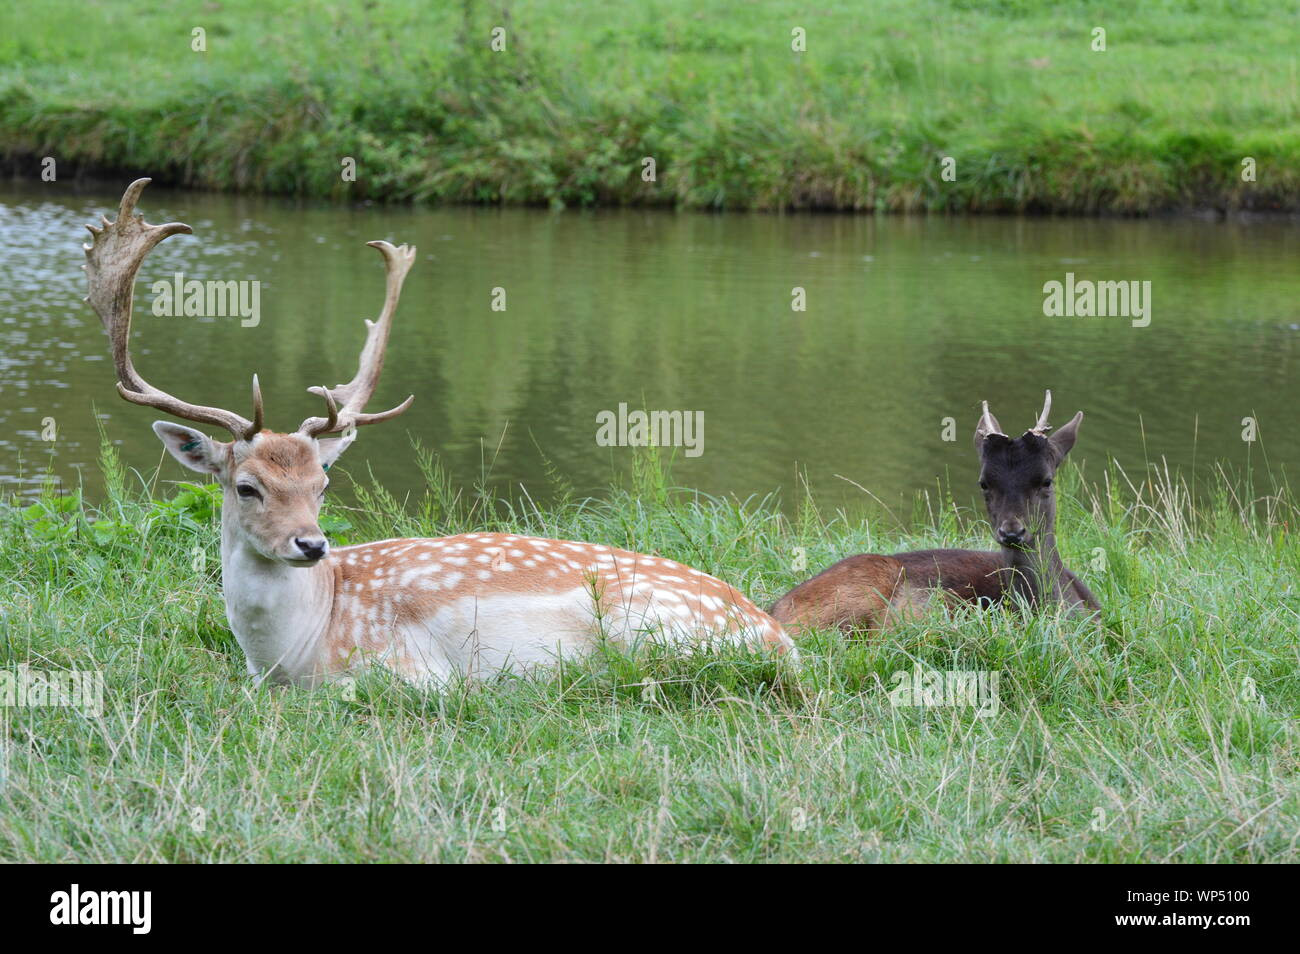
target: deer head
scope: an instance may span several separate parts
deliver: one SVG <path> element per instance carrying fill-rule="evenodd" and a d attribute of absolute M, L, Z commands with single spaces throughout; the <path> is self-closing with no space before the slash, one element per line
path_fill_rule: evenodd
<path fill-rule="evenodd" d="M 148 384 L 134 368 L 129 349 L 134 281 L 144 258 L 158 243 L 174 234 L 193 232 L 183 222 L 149 226 L 134 209 L 148 178 L 133 181 L 124 194 L 115 223 L 101 216 L 102 226 L 88 226 L 93 242 L 85 247 L 89 292 L 86 299 L 99 316 L 108 335 L 117 377 L 117 391 L 125 399 L 195 423 L 220 426 L 231 433 L 231 441 L 218 441 L 193 428 L 166 421 L 156 421 L 152 427 L 172 456 L 189 469 L 214 476 L 224 489 L 223 526 L 262 557 L 295 566 L 312 566 L 326 556 L 329 546 L 318 524 L 328 470 L 355 438 L 355 428 L 394 418 L 411 406 L 413 395 L 392 409 L 377 413 L 362 412 L 377 384 L 382 368 L 389 332 L 405 277 L 415 259 L 415 248 L 378 241 L 368 243 L 384 256 L 387 294 L 378 320 L 366 322 L 368 331 L 355 377 L 345 385 L 308 388 L 326 401 L 326 417 L 308 417 L 292 434 L 263 430 L 263 404 L 257 375 L 253 376 L 253 420 L 228 410 L 191 404 Z"/>
<path fill-rule="evenodd" d="M 1047 391 L 1043 408 L 1036 424 L 1018 438 L 1009 438 L 989 411 L 987 400 L 983 404 L 982 416 L 975 432 L 975 443 L 981 459 L 980 483 L 994 535 L 1001 546 L 1012 551 L 1030 550 L 1042 542 L 1051 542 L 1056 518 L 1054 479 L 1056 471 L 1074 444 L 1083 415 L 1080 411 L 1066 424 L 1049 437 L 1048 419 L 1051 408 L 1051 392 Z"/>

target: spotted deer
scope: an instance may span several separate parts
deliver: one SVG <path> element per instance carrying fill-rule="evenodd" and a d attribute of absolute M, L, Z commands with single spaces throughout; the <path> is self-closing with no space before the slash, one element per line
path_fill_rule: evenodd
<path fill-rule="evenodd" d="M 899 619 L 916 618 L 935 595 L 950 603 L 970 602 L 983 606 L 1017 598 L 1032 606 L 1061 603 L 1073 614 L 1096 615 L 1101 606 L 1087 585 L 1063 564 L 1056 546 L 1054 480 L 1056 471 L 1076 441 L 1082 411 L 1049 437 L 1050 390 L 1036 424 L 1018 438 L 1007 437 L 985 403 L 974 437 L 981 460 L 980 484 L 993 533 L 1001 548 L 995 551 L 936 549 L 889 554 L 864 554 L 848 557 L 792 589 L 774 604 L 770 614 L 794 633 L 817 628 L 880 629 Z"/>
<path fill-rule="evenodd" d="M 329 470 L 355 438 L 357 428 L 393 419 L 411 406 L 413 396 L 385 412 L 363 412 L 378 382 L 404 278 L 415 260 L 415 248 L 370 241 L 384 259 L 387 293 L 378 319 L 369 321 L 356 375 L 346 384 L 308 389 L 325 400 L 326 416 L 309 417 L 291 434 L 265 430 L 259 379 L 253 375 L 253 420 L 228 410 L 191 404 L 148 384 L 136 371 L 128 348 L 134 281 L 144 259 L 160 241 L 192 229 L 183 223 L 148 225 L 134 208 L 148 179 L 138 179 L 125 191 L 116 221 L 88 227 L 94 239 L 85 248 L 90 303 L 109 336 L 120 396 L 191 422 L 225 428 L 233 440 L 220 442 L 191 427 L 160 420 L 152 427 L 171 455 L 191 470 L 214 477 L 222 489 L 221 544 L 223 593 L 229 622 L 254 677 L 310 686 L 376 663 L 414 681 L 437 683 L 456 674 L 471 675 L 526 668 L 590 650 L 603 640 L 625 646 L 644 638 L 690 646 L 711 639 L 750 644 L 793 656 L 796 652 L 781 626 L 730 585 L 678 562 L 599 544 L 539 538 L 511 533 L 470 533 L 438 539 L 397 539 L 333 548 L 318 525 Z"/>

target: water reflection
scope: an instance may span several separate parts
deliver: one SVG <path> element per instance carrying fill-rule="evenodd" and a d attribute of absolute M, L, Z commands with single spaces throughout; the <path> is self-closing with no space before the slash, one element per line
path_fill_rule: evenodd
<path fill-rule="evenodd" d="M 187 220 L 196 234 L 169 239 L 149 257 L 137 286 L 134 354 L 146 378 L 195 402 L 226 404 L 246 414 L 251 373 L 260 373 L 271 426 L 285 430 L 320 408 L 306 387 L 347 379 L 384 290 L 380 258 L 363 244 L 374 237 L 419 245 L 420 258 L 407 281 L 376 406 L 416 394 L 416 404 L 400 421 L 363 430 L 348 462 L 401 492 L 416 488 L 411 436 L 436 449 L 459 481 L 475 482 L 490 460 L 493 482 L 545 496 L 544 455 L 582 492 L 598 492 L 627 468 L 631 451 L 597 445 L 597 415 L 620 406 L 704 412 L 705 454 L 675 460 L 676 481 L 710 492 L 746 496 L 780 489 L 790 505 L 801 469 L 818 497 L 832 505 L 862 498 L 851 479 L 891 503 L 945 475 L 968 487 L 976 465 L 969 438 L 985 396 L 1008 428 L 1028 426 L 1050 385 L 1061 421 L 1081 407 L 1087 416 L 1074 457 L 1097 473 L 1109 453 L 1130 467 L 1165 455 L 1176 466 L 1206 468 L 1215 458 L 1282 471 L 1300 460 L 1288 428 L 1295 401 L 1300 319 L 1296 229 L 1289 223 L 833 217 L 470 209 L 419 210 L 339 206 L 149 190 L 140 204 L 149 221 Z M 162 457 L 148 424 L 157 414 L 118 399 L 99 322 L 83 302 L 82 226 L 116 207 L 120 192 L 48 184 L 0 189 L 0 481 L 32 485 L 51 456 L 41 421 L 53 416 L 59 429 L 51 466 L 66 484 L 80 479 L 97 492 L 95 409 L 129 465 L 150 470 Z M 1088 279 L 1152 281 L 1152 325 L 1134 329 L 1126 319 L 1045 318 L 1042 285 L 1067 273 Z M 149 284 L 179 271 L 189 278 L 261 282 L 261 322 L 244 328 L 237 319 L 155 318 Z M 1259 419 L 1261 443 L 1240 440 L 1246 416 Z M 806 295 L 806 311 L 791 310 L 797 288 Z"/>

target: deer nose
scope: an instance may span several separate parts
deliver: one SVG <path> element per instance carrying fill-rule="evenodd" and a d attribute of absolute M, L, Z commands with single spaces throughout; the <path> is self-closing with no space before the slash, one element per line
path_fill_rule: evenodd
<path fill-rule="evenodd" d="M 295 538 L 294 542 L 298 548 L 307 559 L 316 560 L 321 558 L 325 555 L 327 548 L 327 541 L 322 538 Z"/>
<path fill-rule="evenodd" d="M 1007 524 L 1000 527 L 997 532 L 997 537 L 1000 543 L 1004 545 L 1013 546 L 1020 544 L 1024 541 L 1026 535 L 1024 526 L 1016 522 L 1016 524 Z"/>

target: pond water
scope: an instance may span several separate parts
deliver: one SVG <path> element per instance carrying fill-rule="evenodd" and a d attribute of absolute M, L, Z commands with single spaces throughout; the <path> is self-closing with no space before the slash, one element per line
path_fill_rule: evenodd
<path fill-rule="evenodd" d="M 1032 424 L 1046 387 L 1054 391 L 1057 425 L 1081 408 L 1086 418 L 1073 458 L 1095 478 L 1110 456 L 1132 471 L 1161 458 L 1200 477 L 1217 461 L 1281 475 L 1300 464 L 1300 444 L 1292 436 L 1300 361 L 1300 237 L 1293 221 L 1255 222 L 920 218 L 458 208 L 427 210 L 332 205 L 178 192 L 150 186 L 139 205 L 149 222 L 185 220 L 196 234 L 169 239 L 148 258 L 137 282 L 133 352 L 144 378 L 193 402 L 228 406 L 248 416 L 250 373 L 259 372 L 271 428 L 290 429 L 322 407 L 304 388 L 351 378 L 365 327 L 383 300 L 383 272 L 370 238 L 417 244 L 373 410 L 417 396 L 400 420 L 364 429 L 344 463 L 357 475 L 367 467 L 396 493 L 419 489 L 411 437 L 437 452 L 456 480 L 470 486 L 487 470 L 496 487 L 546 496 L 548 461 L 581 492 L 598 494 L 629 469 L 634 450 L 598 442 L 598 414 L 641 409 L 702 412 L 703 431 L 676 452 L 675 483 L 740 498 L 777 491 L 791 507 L 801 472 L 822 504 L 851 506 L 871 494 L 892 505 L 943 479 L 973 491 L 976 465 L 970 438 L 984 398 L 1011 433 Z M 7 183 L 0 190 L 0 480 L 28 494 L 48 466 L 63 483 L 98 492 L 96 414 L 129 465 L 148 471 L 162 459 L 149 423 L 160 415 L 117 398 L 104 333 L 83 299 L 83 225 L 117 209 L 119 187 Z M 153 282 L 187 279 L 259 282 L 259 317 L 155 317 Z M 1045 315 L 1044 284 L 1072 280 L 1150 282 L 1146 317 L 1070 317 Z M 1258 441 L 1242 440 L 1246 417 L 1256 420 Z M 54 420 L 56 441 L 42 440 L 47 417 Z M 167 460 L 167 479 L 185 473 Z"/>

